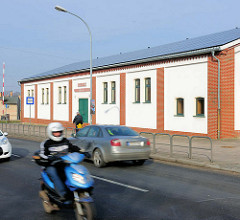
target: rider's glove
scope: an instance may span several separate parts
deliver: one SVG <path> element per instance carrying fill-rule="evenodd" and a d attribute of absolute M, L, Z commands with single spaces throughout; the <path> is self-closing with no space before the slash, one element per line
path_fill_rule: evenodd
<path fill-rule="evenodd" d="M 58 159 L 59 159 L 59 158 L 53 155 L 49 155 L 51 156 L 48 156 L 48 160 L 52 162 Z"/>

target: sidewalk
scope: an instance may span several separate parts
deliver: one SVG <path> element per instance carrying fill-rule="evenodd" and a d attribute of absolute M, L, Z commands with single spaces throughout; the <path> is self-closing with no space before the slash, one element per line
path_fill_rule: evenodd
<path fill-rule="evenodd" d="M 173 154 L 170 158 L 170 145 L 166 143 L 166 139 L 163 144 L 156 144 L 156 153 L 151 153 L 151 158 L 158 160 L 178 163 L 209 168 L 217 169 L 234 172 L 240 173 L 240 139 L 233 138 L 235 139 L 212 140 L 213 152 L 213 162 L 210 162 L 209 157 L 210 159 L 210 150 L 206 150 L 210 148 L 210 142 L 206 140 L 198 139 L 194 140 L 192 153 L 192 159 L 189 159 L 188 156 L 187 140 L 178 140 L 173 146 Z M 179 150 L 180 147 L 176 145 L 186 145 L 185 148 L 181 146 L 181 150 Z M 193 147 L 200 147 L 204 149 L 197 149 Z"/>

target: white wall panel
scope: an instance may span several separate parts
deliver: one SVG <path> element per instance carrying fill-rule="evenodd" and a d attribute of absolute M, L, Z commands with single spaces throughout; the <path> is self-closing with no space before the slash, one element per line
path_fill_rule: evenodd
<path fill-rule="evenodd" d="M 62 121 L 68 121 L 69 119 L 69 84 L 68 80 L 64 80 L 62 81 L 58 81 L 53 83 L 53 120 Z M 64 97 L 63 88 L 65 85 L 67 88 L 67 101 L 65 105 L 63 102 L 63 95 Z M 62 98 L 61 103 L 58 103 L 58 87 L 62 87 Z"/>
<path fill-rule="evenodd" d="M 79 99 L 88 99 L 88 109 L 90 109 L 90 80 L 89 77 L 80 77 L 82 78 L 77 78 L 72 81 L 72 118 L 73 120 L 76 115 L 76 112 L 79 112 Z M 88 112 L 88 120 L 90 120 L 90 112 Z M 89 91 L 85 91 L 85 90 L 89 90 Z"/>
<path fill-rule="evenodd" d="M 38 85 L 38 104 L 37 102 L 38 110 L 38 119 L 43 119 L 50 120 L 50 108 L 51 98 L 50 83 L 41 83 L 39 84 Z M 46 102 L 47 100 L 46 88 L 48 88 L 49 94 L 49 101 L 48 103 Z M 44 103 L 42 103 L 42 89 L 44 89 Z"/>
<path fill-rule="evenodd" d="M 34 97 L 35 95 L 35 85 L 31 84 L 28 84 L 24 85 L 24 117 L 27 118 L 35 118 L 35 104 L 33 105 L 26 104 L 26 99 L 28 96 L 28 90 L 32 91 L 33 89 L 34 93 Z M 30 96 L 32 96 L 32 92 L 31 91 Z M 34 98 L 34 103 L 35 101 L 35 96 Z"/>
<path fill-rule="evenodd" d="M 118 73 L 118 75 L 98 76 L 96 80 L 96 123 L 99 124 L 110 124 L 119 125 L 120 123 L 120 76 Z M 111 104 L 111 82 L 115 80 L 115 84 L 116 88 L 115 87 L 116 95 L 116 102 L 115 104 Z M 103 82 L 107 82 L 108 84 L 108 103 L 103 103 Z"/>
<path fill-rule="evenodd" d="M 156 70 L 145 70 L 147 71 L 142 71 L 127 73 L 126 76 L 126 126 L 147 128 L 156 129 L 156 90 L 157 92 L 156 85 Z M 147 78 L 150 77 L 151 79 L 151 103 L 145 103 L 145 78 Z M 135 103 L 135 79 L 140 79 L 140 103 Z"/>
<path fill-rule="evenodd" d="M 166 130 L 188 132 L 202 133 L 206 134 L 208 129 L 207 128 L 207 102 L 208 104 L 207 95 L 208 84 L 207 77 L 207 62 L 202 63 L 198 63 L 173 67 L 165 68 L 164 73 L 164 129 Z M 196 117 L 196 101 L 195 101 L 197 97 L 205 97 L 205 117 Z M 176 116 L 176 98 L 180 98 L 180 97 L 184 99 L 184 116 L 182 117 Z"/>

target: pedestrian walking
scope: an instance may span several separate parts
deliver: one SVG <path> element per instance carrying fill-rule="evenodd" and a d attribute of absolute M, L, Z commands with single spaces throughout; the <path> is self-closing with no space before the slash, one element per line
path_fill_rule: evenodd
<path fill-rule="evenodd" d="M 82 128 L 83 122 L 83 117 L 82 116 L 78 111 L 75 117 L 74 116 L 73 123 L 75 124 L 76 128 L 76 133 Z"/>

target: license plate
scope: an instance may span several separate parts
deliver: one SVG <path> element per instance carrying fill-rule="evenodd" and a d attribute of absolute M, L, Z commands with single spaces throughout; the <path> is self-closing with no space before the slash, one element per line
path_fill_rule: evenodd
<path fill-rule="evenodd" d="M 144 142 L 127 142 L 127 146 L 143 146 L 144 144 Z"/>

